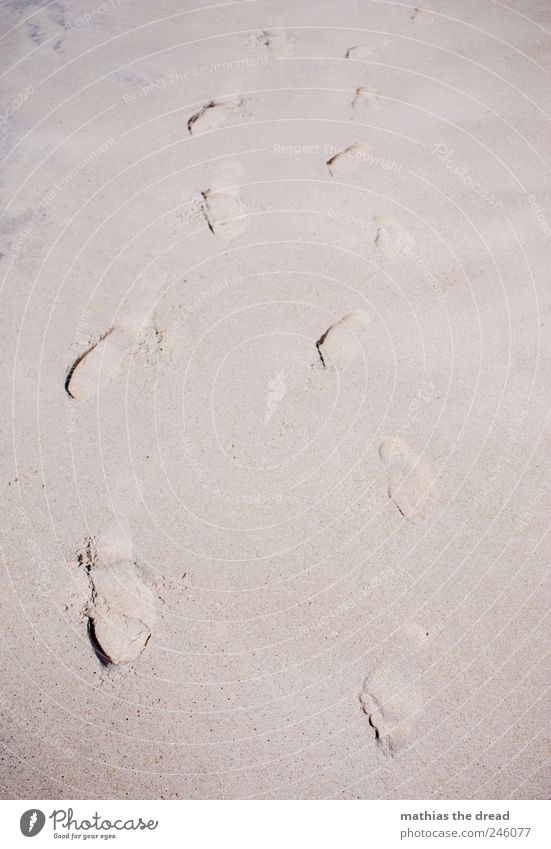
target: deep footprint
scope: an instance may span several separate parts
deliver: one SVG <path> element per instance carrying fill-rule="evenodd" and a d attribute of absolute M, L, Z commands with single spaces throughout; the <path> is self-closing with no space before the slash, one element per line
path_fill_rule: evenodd
<path fill-rule="evenodd" d="M 233 101 L 221 102 L 211 101 L 204 106 L 196 113 L 190 117 L 187 123 L 188 130 L 190 134 L 194 135 L 218 129 L 228 123 L 231 119 L 233 113 L 242 106 L 243 100 L 240 98 Z"/>
<path fill-rule="evenodd" d="M 73 398 L 79 400 L 86 400 L 92 397 L 115 379 L 121 370 L 126 353 L 125 349 L 122 343 L 120 331 L 112 328 L 108 333 L 104 334 L 97 343 L 77 358 L 69 370 L 65 382 L 65 390 Z"/>
<path fill-rule="evenodd" d="M 347 368 L 357 357 L 361 350 L 358 338 L 358 334 L 368 326 L 370 319 L 369 315 L 364 309 L 358 309 L 345 316 L 327 329 L 316 343 L 317 350 L 324 368 L 332 367 L 338 370 Z"/>
<path fill-rule="evenodd" d="M 170 340 L 165 341 L 163 330 L 154 317 L 146 309 L 127 314 L 118 325 L 102 335 L 97 343 L 93 345 L 76 359 L 68 371 L 65 381 L 65 389 L 68 395 L 75 400 L 84 401 L 94 396 L 116 379 L 122 369 L 125 360 L 141 363 L 149 367 L 159 367 L 163 359 L 163 354 L 166 350 L 166 357 L 170 357 Z"/>
<path fill-rule="evenodd" d="M 414 450 L 399 436 L 382 442 L 379 449 L 380 455 L 386 465 L 388 477 L 388 494 L 400 512 L 406 519 L 411 520 L 424 518 L 433 508 L 439 500 L 439 495 L 434 477 L 428 466 L 422 462 Z"/>
<path fill-rule="evenodd" d="M 132 559 L 128 558 L 109 561 L 107 549 L 102 557 L 90 543 L 87 549 L 88 555 L 82 560 L 90 583 L 91 597 L 87 607 L 88 633 L 96 653 L 103 664 L 124 664 L 134 662 L 144 650 L 151 636 L 155 618 L 155 613 L 152 593 L 142 582 Z"/>

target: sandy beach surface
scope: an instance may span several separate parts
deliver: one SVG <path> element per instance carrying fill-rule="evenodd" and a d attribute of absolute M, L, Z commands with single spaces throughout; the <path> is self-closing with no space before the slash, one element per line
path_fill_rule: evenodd
<path fill-rule="evenodd" d="M 430 6 L 379 0 L 244 0 L 237 2 L 114 0 L 5 0 L 0 10 L 0 242 L 1 530 L 1 791 L 4 798 L 539 799 L 549 796 L 549 654 L 551 327 L 551 6 L 547 0 L 432 0 Z"/>

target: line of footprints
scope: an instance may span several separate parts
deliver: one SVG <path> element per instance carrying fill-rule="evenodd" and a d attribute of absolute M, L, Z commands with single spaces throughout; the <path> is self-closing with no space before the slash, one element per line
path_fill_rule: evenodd
<path fill-rule="evenodd" d="M 388 477 L 388 494 L 402 515 L 409 520 L 424 518 L 436 504 L 439 496 L 434 477 L 430 469 L 403 438 L 396 436 L 382 442 L 379 449 L 380 456 L 386 466 Z M 74 400 L 85 401 L 93 397 L 119 376 L 128 355 L 132 353 L 131 344 L 135 331 L 122 325 L 111 329 L 100 337 L 99 341 L 77 358 L 68 370 L 65 385 L 66 392 Z M 349 367 L 361 354 L 360 336 L 369 325 L 370 317 L 366 310 L 358 309 L 348 314 L 330 326 L 316 342 L 317 351 L 324 369 L 332 368 L 341 371 Z"/>
<path fill-rule="evenodd" d="M 201 190 L 198 206 L 211 232 L 222 241 L 229 241 L 239 237 L 248 229 L 247 210 L 241 200 L 238 186 L 234 183 L 238 174 L 231 175 L 227 170 L 208 188 Z M 187 121 L 187 130 L 192 137 L 215 131 L 247 117 L 246 97 L 240 95 L 209 101 L 201 106 Z M 365 142 L 356 142 L 333 155 L 326 163 L 330 175 L 335 178 L 347 178 L 372 156 L 369 147 Z M 395 246 L 380 237 L 391 236 L 407 245 L 414 244 L 412 235 L 389 215 L 375 218 L 374 243 L 389 258 L 395 260 Z M 292 36 L 283 31 L 264 31 L 249 38 L 249 47 L 262 47 L 279 57 L 290 57 L 295 51 L 295 42 Z M 356 88 L 350 104 L 353 116 L 360 119 L 382 108 L 380 95 L 371 84 L 365 83 Z M 347 60 L 361 64 L 373 56 L 374 46 L 359 45 L 349 46 L 344 55 Z M 431 24 L 435 14 L 428 7 L 420 6 L 414 8 L 409 20 L 416 26 Z M 234 163 L 238 172 L 244 170 L 239 163 Z"/>
<path fill-rule="evenodd" d="M 85 611 L 90 641 L 100 661 L 106 666 L 134 663 L 145 649 L 153 631 L 155 620 L 154 594 L 141 578 L 130 544 L 126 537 L 111 533 L 110 537 L 99 540 L 88 540 L 76 557 L 87 577 L 89 596 Z M 394 755 L 408 740 L 413 727 L 415 715 L 421 704 L 421 698 L 408 679 L 415 667 L 408 659 L 406 675 L 399 665 L 424 638 L 425 630 L 415 627 L 390 644 L 366 678 L 360 696 L 361 708 L 368 718 L 380 750 L 386 755 Z M 404 518 L 413 521 L 424 518 L 437 504 L 439 497 L 432 471 L 400 436 L 386 439 L 380 444 L 379 454 L 386 467 L 389 497 Z M 68 372 L 65 386 L 67 394 L 76 402 L 90 399 L 119 375 L 126 355 L 125 344 L 130 344 L 131 328 L 122 326 L 105 333 L 96 344 L 76 359 Z M 331 369 L 344 371 L 361 356 L 360 338 L 371 322 L 367 311 L 358 308 L 327 328 L 315 344 L 323 368 L 321 374 Z"/>
<path fill-rule="evenodd" d="M 90 641 L 100 661 L 106 666 L 134 663 L 145 649 L 154 630 L 155 608 L 153 591 L 142 580 L 128 539 L 88 541 L 76 556 L 87 577 L 89 597 L 85 610 Z M 409 626 L 389 645 L 365 679 L 359 698 L 379 746 L 385 754 L 393 754 L 408 741 L 422 698 L 412 683 L 416 668 L 412 658 L 428 634 L 419 626 Z M 119 377 L 128 356 L 136 352 L 136 323 L 121 323 L 106 332 L 75 360 L 67 372 L 64 389 L 75 402 L 86 402 Z M 439 496 L 432 471 L 402 438 L 395 437 L 381 442 L 379 454 L 386 467 L 389 497 L 404 518 L 410 521 L 424 518 L 438 502 Z M 243 234 L 247 227 L 247 216 L 235 182 L 242 166 L 236 164 L 202 193 L 201 207 L 209 229 L 220 240 L 229 241 Z M 328 327 L 315 344 L 324 369 L 345 370 L 356 361 L 361 352 L 360 336 L 369 325 L 369 313 L 358 308 Z M 192 136 L 223 127 L 233 117 L 243 114 L 244 98 L 237 98 L 226 101 L 210 101 L 188 119 L 188 131 Z M 362 143 L 351 145 L 326 162 L 331 177 L 349 176 L 368 154 L 368 146 Z M 391 217 L 376 218 L 374 243 L 392 258 L 393 252 L 385 250 L 389 233 L 393 240 L 413 246 L 411 234 Z M 292 55 L 295 41 L 284 33 L 263 32 L 250 46 L 262 45 L 279 55 Z M 357 89 L 351 104 L 354 112 L 359 115 L 380 109 L 379 95 L 371 87 L 363 85 Z M 160 349 L 161 330 L 144 325 L 139 332 L 151 349 L 150 336 Z M 360 45 L 348 49 L 346 59 L 361 61 L 370 51 Z M 419 7 L 411 18 L 413 23 L 432 22 L 432 13 Z"/>

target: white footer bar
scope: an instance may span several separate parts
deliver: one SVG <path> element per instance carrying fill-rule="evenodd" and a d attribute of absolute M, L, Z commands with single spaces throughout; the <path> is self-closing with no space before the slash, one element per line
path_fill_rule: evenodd
<path fill-rule="evenodd" d="M 459 847 L 469 848 L 511 846 L 547 849 L 551 846 L 551 828 L 550 803 L 546 801 L 418 801 L 142 801 L 87 800 L 65 801 L 11 801 L 0 801 L 0 832 L 4 846 L 34 845 L 38 849 L 42 846 L 94 845 L 170 847 L 217 848 L 234 845 L 240 849 L 294 849 L 298 847 L 321 849 L 346 846 L 382 849 L 389 847 Z M 36 838 L 36 844 L 29 844 L 29 838 Z"/>

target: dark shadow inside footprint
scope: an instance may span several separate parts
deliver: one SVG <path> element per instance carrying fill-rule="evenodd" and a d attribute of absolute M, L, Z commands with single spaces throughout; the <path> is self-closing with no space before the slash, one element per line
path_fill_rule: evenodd
<path fill-rule="evenodd" d="M 321 348 L 331 328 L 328 328 L 317 341 L 316 344 L 317 351 L 320 358 L 322 364 L 325 369 L 326 367 L 325 361 L 322 353 Z"/>
<path fill-rule="evenodd" d="M 111 665 L 110 658 L 103 652 L 95 633 L 94 623 L 92 619 L 88 617 L 88 624 L 87 629 L 90 642 L 96 655 L 102 666 L 107 667 Z"/>
<path fill-rule="evenodd" d="M 382 742 L 381 741 L 380 734 L 379 730 L 377 726 L 374 722 L 372 717 L 371 714 L 368 718 L 368 720 L 370 725 L 374 730 L 375 738 L 378 743 Z"/>
<path fill-rule="evenodd" d="M 75 399 L 75 396 L 71 390 L 71 383 L 76 371 L 83 361 L 113 332 L 114 328 L 112 327 L 100 336 L 97 342 L 93 344 L 86 350 L 76 358 L 68 370 L 65 381 L 64 386 L 66 392 L 71 398 Z"/>
<path fill-rule="evenodd" d="M 84 359 L 84 358 L 97 346 L 93 345 L 82 354 L 80 354 L 70 367 L 67 374 L 64 386 L 66 392 L 70 397 L 74 399 L 74 396 L 71 392 L 69 387 L 74 374 L 77 368 Z"/>
<path fill-rule="evenodd" d="M 200 109 L 200 110 L 190 117 L 187 123 L 187 127 L 190 134 L 193 134 L 193 127 L 196 122 L 204 115 L 207 110 L 214 108 L 218 105 L 214 100 L 211 100 Z"/>

